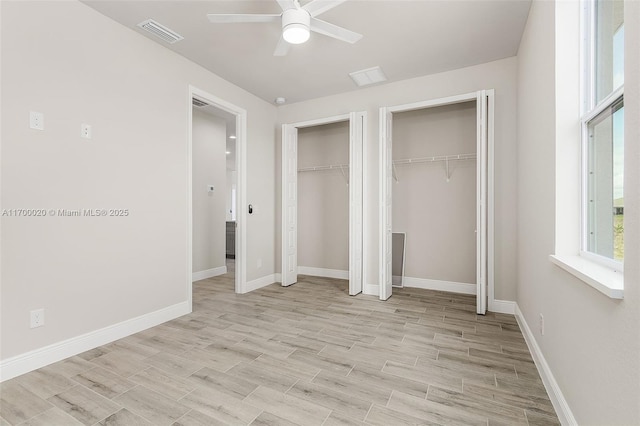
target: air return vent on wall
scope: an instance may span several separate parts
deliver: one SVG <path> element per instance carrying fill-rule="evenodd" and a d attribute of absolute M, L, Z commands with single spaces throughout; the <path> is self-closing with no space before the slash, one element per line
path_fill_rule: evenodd
<path fill-rule="evenodd" d="M 151 33 L 165 41 L 172 44 L 183 39 L 183 37 L 175 32 L 160 24 L 152 19 L 148 19 L 138 24 L 137 26 Z"/>
<path fill-rule="evenodd" d="M 202 107 L 210 105 L 204 101 L 201 100 L 196 98 L 192 98 L 192 104 L 197 107 Z"/>

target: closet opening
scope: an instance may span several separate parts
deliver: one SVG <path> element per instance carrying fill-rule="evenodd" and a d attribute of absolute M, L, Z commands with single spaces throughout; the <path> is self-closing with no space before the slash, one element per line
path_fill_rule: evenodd
<path fill-rule="evenodd" d="M 476 295 L 477 313 L 485 314 L 489 287 L 493 288 L 491 264 L 493 260 L 489 240 L 492 230 L 492 194 L 489 190 L 492 164 L 489 158 L 493 137 L 493 91 L 482 91 L 449 98 L 381 109 L 381 206 L 381 279 L 380 298 L 384 300 L 391 296 L 393 287 L 398 286 L 397 247 L 393 240 L 401 232 L 404 236 L 404 267 L 402 281 L 403 287 L 413 287 Z"/>
<path fill-rule="evenodd" d="M 188 117 L 189 132 L 188 137 L 188 237 L 187 247 L 189 294 L 190 302 L 192 295 L 192 282 L 223 275 L 233 285 L 236 293 L 243 293 L 246 280 L 246 270 L 244 261 L 246 257 L 246 236 L 243 231 L 247 216 L 240 207 L 245 204 L 245 174 L 246 155 L 245 151 L 246 111 L 191 86 L 189 92 L 190 107 Z"/>
<path fill-rule="evenodd" d="M 315 277 L 349 280 L 349 121 L 302 128 L 298 132 L 298 273 Z"/>
<path fill-rule="evenodd" d="M 363 272 L 363 149 L 365 113 L 352 113 L 318 120 L 283 125 L 282 232 L 282 285 L 287 286 L 297 282 L 299 273 L 316 277 L 348 280 L 348 289 L 350 296 L 362 292 Z"/>

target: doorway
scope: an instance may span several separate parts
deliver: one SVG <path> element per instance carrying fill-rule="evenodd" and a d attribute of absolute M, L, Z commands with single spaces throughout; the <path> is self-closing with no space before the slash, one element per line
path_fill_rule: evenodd
<path fill-rule="evenodd" d="M 246 111 L 195 87 L 189 85 L 188 132 L 188 185 L 187 238 L 188 293 L 189 303 L 192 304 L 192 281 L 230 272 L 228 259 L 232 259 L 234 289 L 236 293 L 245 293 L 246 279 L 246 235 L 245 230 L 246 214 L 242 206 L 246 205 Z M 233 232 L 233 247 L 228 246 L 228 230 Z M 230 222 L 234 230 L 228 229 Z"/>
<path fill-rule="evenodd" d="M 461 226 L 451 230 L 468 234 L 462 238 L 467 244 L 465 256 L 470 257 L 471 263 L 462 283 L 439 280 L 426 280 L 431 284 L 444 284 L 446 288 L 430 287 L 425 288 L 445 289 L 449 286 L 448 291 L 475 292 L 477 313 L 486 314 L 488 295 L 493 293 L 493 190 L 493 90 L 485 90 L 467 94 L 417 103 L 380 108 L 380 216 L 381 220 L 380 235 L 380 299 L 385 300 L 391 296 L 393 287 L 392 268 L 393 255 L 392 251 L 393 219 L 393 198 L 394 184 L 399 178 L 398 167 L 420 163 L 438 164 L 443 174 L 442 180 L 434 183 L 432 192 L 441 196 L 431 200 L 430 206 L 424 208 L 444 210 L 454 208 L 451 200 L 463 200 L 460 209 L 475 211 L 475 217 L 466 217 L 461 211 Z M 459 142 L 455 152 L 446 152 L 447 144 L 441 142 L 443 135 L 434 135 L 433 145 L 437 148 L 430 154 L 405 158 L 394 158 L 393 140 L 394 113 L 398 117 L 405 113 L 424 110 L 445 111 L 449 108 L 469 110 L 469 104 L 475 109 L 470 131 L 466 136 L 467 142 Z M 455 269 L 455 262 L 448 261 L 448 257 L 458 256 L 456 246 L 447 254 L 442 252 L 444 244 L 440 247 L 431 245 L 429 249 L 440 250 L 435 254 L 443 258 L 430 269 L 437 274 L 448 265 Z M 415 246 L 411 233 L 407 232 L 407 241 L 411 241 L 408 255 L 412 257 L 411 248 Z M 443 231 L 443 227 L 426 236 L 432 238 Z M 454 184 L 449 184 L 457 167 L 458 175 Z M 463 166 L 473 160 L 475 171 Z M 469 193 L 475 196 L 472 205 L 467 202 Z M 456 191 L 463 194 L 461 198 L 451 194 Z M 466 181 L 466 188 L 455 188 Z M 461 149 L 469 151 L 473 147 L 473 152 L 456 152 Z M 428 135 L 421 135 L 424 141 L 428 141 Z M 463 284 L 475 278 L 474 284 Z M 403 193 L 398 193 L 406 198 L 406 187 Z M 454 274 L 460 274 L 462 270 L 456 269 Z M 440 243 L 450 243 L 441 238 Z M 464 191 L 468 194 L 464 200 Z M 442 219 L 451 219 L 445 215 Z"/>
<path fill-rule="evenodd" d="M 316 120 L 283 125 L 282 132 L 282 286 L 288 286 L 297 282 L 299 253 L 298 248 L 298 217 L 299 211 L 298 200 L 298 174 L 300 170 L 298 164 L 298 130 L 302 129 L 343 122 L 347 122 L 349 127 L 348 164 L 320 164 L 310 167 L 316 171 L 329 170 L 340 171 L 348 184 L 348 265 L 349 295 L 355 295 L 362 292 L 363 280 L 363 229 L 364 225 L 363 210 L 363 156 L 366 122 L 366 113 L 362 112 L 348 114 Z"/>

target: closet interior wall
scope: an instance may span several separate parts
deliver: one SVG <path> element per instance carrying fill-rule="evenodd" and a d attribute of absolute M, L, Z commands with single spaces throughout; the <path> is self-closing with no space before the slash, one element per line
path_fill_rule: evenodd
<path fill-rule="evenodd" d="M 349 189 L 348 185 L 349 169 L 349 121 L 298 129 L 298 265 L 300 274 L 324 275 L 321 270 L 339 271 L 343 272 L 344 278 L 348 278 L 349 264 Z M 325 168 L 327 166 L 343 166 L 329 169 L 308 170 L 317 167 Z"/>
<path fill-rule="evenodd" d="M 405 164 L 401 160 L 448 156 L 463 154 L 476 154 L 476 105 L 475 101 L 393 114 L 393 151 L 394 171 L 392 224 L 394 232 L 406 232 L 405 286 L 418 286 L 423 280 L 476 284 L 476 159 L 449 160 L 447 178 L 447 162 L 443 160 Z"/>

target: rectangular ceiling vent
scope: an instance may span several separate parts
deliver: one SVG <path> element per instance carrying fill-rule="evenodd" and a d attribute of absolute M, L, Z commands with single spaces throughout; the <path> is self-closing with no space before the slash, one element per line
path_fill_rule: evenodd
<path fill-rule="evenodd" d="M 353 72 L 349 74 L 355 83 L 360 87 L 382 82 L 386 81 L 387 79 L 381 68 L 378 66 L 370 68 Z"/>
<path fill-rule="evenodd" d="M 200 107 L 204 107 L 210 105 L 206 102 L 201 100 L 194 97 L 193 99 L 192 97 L 192 102 L 193 106 Z"/>
<path fill-rule="evenodd" d="M 185 38 L 180 35 L 166 27 L 151 19 L 148 19 L 138 24 L 137 26 L 151 33 L 165 41 L 171 44 L 175 43 Z"/>

